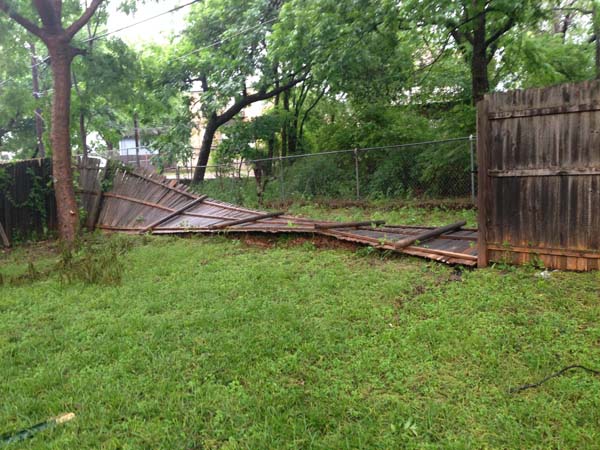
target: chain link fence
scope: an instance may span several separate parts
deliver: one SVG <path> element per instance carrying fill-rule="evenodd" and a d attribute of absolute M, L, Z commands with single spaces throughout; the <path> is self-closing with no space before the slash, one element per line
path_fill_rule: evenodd
<path fill-rule="evenodd" d="M 359 200 L 404 198 L 403 199 L 475 199 L 476 192 L 475 161 L 475 139 L 471 137 L 376 147 L 350 149 L 250 160 L 239 160 L 207 165 L 205 179 L 200 188 L 202 192 L 220 199 L 240 204 L 252 205 L 277 202 L 286 203 L 297 200 L 324 199 Z M 194 167 L 189 163 L 164 170 L 167 176 L 185 182 L 192 179 Z"/>

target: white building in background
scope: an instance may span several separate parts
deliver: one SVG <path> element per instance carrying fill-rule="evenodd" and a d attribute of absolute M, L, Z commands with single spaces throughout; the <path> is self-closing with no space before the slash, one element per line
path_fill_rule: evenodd
<path fill-rule="evenodd" d="M 124 163 L 135 166 L 137 162 L 136 145 L 134 136 L 124 135 L 119 142 L 119 154 L 118 159 Z M 139 150 L 140 167 L 152 168 L 152 157 L 158 154 L 157 152 L 142 144 L 141 144 Z"/>
<path fill-rule="evenodd" d="M 13 152 L 2 151 L 1 153 L 0 151 L 0 163 L 10 162 L 11 161 L 15 158 L 16 154 Z"/>

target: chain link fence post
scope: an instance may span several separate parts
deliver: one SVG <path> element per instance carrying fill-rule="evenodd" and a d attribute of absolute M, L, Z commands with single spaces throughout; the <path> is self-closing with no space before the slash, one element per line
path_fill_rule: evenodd
<path fill-rule="evenodd" d="M 354 148 L 355 172 L 356 194 L 356 199 L 360 201 L 360 188 L 359 169 L 358 148 Z"/>
<path fill-rule="evenodd" d="M 471 195 L 472 201 L 475 205 L 477 201 L 476 197 L 475 176 L 475 153 L 474 136 L 470 134 L 469 138 L 470 144 L 470 151 L 471 179 Z"/>
<path fill-rule="evenodd" d="M 284 161 L 283 156 L 280 156 L 280 185 L 280 196 L 281 202 L 285 202 L 285 196 L 284 175 Z"/>

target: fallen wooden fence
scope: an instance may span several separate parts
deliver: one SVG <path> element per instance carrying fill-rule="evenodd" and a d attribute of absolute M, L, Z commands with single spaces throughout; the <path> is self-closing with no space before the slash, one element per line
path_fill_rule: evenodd
<path fill-rule="evenodd" d="M 475 266 L 477 261 L 477 250 L 473 243 L 477 240 L 477 231 L 460 229 L 464 223 L 453 225 L 451 230 L 422 227 L 389 226 L 383 227 L 384 221 L 372 221 L 341 223 L 314 220 L 287 215 L 281 212 L 256 211 L 216 200 L 195 193 L 185 186 L 154 173 L 121 169 L 115 171 L 110 189 L 102 194 L 100 201 L 101 206 L 96 227 L 102 230 L 132 233 L 173 234 L 199 233 L 297 233 L 326 236 L 337 239 L 448 263 Z M 398 247 L 397 242 L 413 240 L 403 248 Z M 430 235 L 429 241 L 423 237 L 426 232 Z"/>

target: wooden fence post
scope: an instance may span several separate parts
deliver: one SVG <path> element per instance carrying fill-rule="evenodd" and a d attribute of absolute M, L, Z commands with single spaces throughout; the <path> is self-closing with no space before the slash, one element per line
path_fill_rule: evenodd
<path fill-rule="evenodd" d="M 488 218 L 488 205 L 490 189 L 488 171 L 491 134 L 491 128 L 489 118 L 489 97 L 487 96 L 477 104 L 477 149 L 478 171 L 478 193 L 477 197 L 478 215 L 478 267 L 486 267 L 488 264 L 488 252 L 487 243 L 488 236 L 487 232 Z"/>

